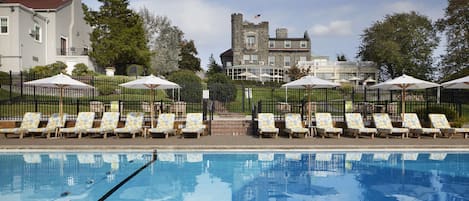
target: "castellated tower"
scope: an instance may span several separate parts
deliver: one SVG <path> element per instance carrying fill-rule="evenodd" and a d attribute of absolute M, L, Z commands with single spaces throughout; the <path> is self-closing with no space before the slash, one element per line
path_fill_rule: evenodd
<path fill-rule="evenodd" d="M 239 13 L 235 13 L 231 15 L 232 27 L 232 39 L 233 61 L 233 65 L 239 65 L 244 64 L 243 59 L 243 55 L 257 55 L 257 61 L 266 61 L 269 52 L 268 47 L 269 37 L 268 28 L 268 22 L 261 22 L 257 24 L 245 21 L 243 21 L 243 15 Z"/>

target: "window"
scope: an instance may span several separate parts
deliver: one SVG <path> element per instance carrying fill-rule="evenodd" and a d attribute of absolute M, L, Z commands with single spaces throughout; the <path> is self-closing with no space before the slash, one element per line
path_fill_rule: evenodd
<path fill-rule="evenodd" d="M 256 40 L 255 36 L 247 36 L 246 39 L 246 46 L 247 48 L 251 48 L 255 47 L 256 43 Z"/>
<path fill-rule="evenodd" d="M 300 56 L 299 59 L 299 61 L 306 61 L 306 57 L 302 56 Z"/>
<path fill-rule="evenodd" d="M 34 25 L 34 31 L 33 29 L 34 35 L 33 37 L 36 41 L 40 42 L 42 41 L 41 36 L 41 27 L 37 24 Z"/>
<path fill-rule="evenodd" d="M 268 65 L 274 66 L 275 64 L 275 56 L 269 56 L 268 59 Z"/>
<path fill-rule="evenodd" d="M 291 66 L 290 63 L 290 57 L 289 56 L 285 56 L 284 59 L 284 66 Z"/>
<path fill-rule="evenodd" d="M 303 48 L 307 48 L 307 41 L 300 41 L 300 47 Z"/>
<path fill-rule="evenodd" d="M 258 55 L 251 55 L 251 60 L 253 61 L 257 61 L 258 59 Z"/>
<path fill-rule="evenodd" d="M 8 34 L 8 17 L 0 17 L 0 34 Z"/>
<path fill-rule="evenodd" d="M 284 48 L 291 48 L 291 41 L 284 41 Z"/>
<path fill-rule="evenodd" d="M 243 55 L 243 60 L 246 61 L 250 60 L 250 55 Z"/>
<path fill-rule="evenodd" d="M 269 48 L 275 48 L 275 41 L 269 41 Z"/>

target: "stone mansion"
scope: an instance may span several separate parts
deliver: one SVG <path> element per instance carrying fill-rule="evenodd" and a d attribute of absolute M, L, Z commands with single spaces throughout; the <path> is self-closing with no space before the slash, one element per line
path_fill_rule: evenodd
<path fill-rule="evenodd" d="M 258 23 L 243 21 L 243 14 L 236 13 L 231 15 L 231 31 L 232 47 L 221 54 L 221 61 L 227 75 L 234 80 L 244 80 L 275 81 L 286 82 L 290 80 L 287 74 L 289 68 L 296 65 L 300 68 L 309 68 L 311 74 L 321 78 L 339 82 L 349 82 L 362 83 L 366 80 L 370 82 L 374 81 L 377 77 L 378 70 L 376 66 L 373 62 L 355 62 L 329 61 L 328 57 L 311 55 L 311 40 L 306 30 L 302 37 L 289 37 L 287 28 L 276 28 L 275 37 L 269 37 L 269 23 L 265 21 Z"/>

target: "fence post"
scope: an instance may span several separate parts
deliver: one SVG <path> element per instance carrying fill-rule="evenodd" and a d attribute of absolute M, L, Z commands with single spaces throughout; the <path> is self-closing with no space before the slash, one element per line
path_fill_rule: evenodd
<path fill-rule="evenodd" d="M 305 100 L 302 100 L 301 105 L 300 112 L 302 121 L 303 119 L 304 121 L 304 114 Z"/>
<path fill-rule="evenodd" d="M 207 120 L 207 110 L 208 104 L 207 103 L 207 99 L 204 99 L 203 102 L 203 106 L 202 104 L 203 108 L 203 119 L 204 121 Z"/>
<path fill-rule="evenodd" d="M 38 103 L 36 99 L 34 99 L 35 107 L 35 112 L 38 112 Z"/>
<path fill-rule="evenodd" d="M 76 107 L 77 111 L 76 109 L 77 112 L 76 112 L 78 116 L 79 110 L 79 99 L 77 99 L 76 101 L 77 103 L 76 105 L 77 109 Z"/>
<path fill-rule="evenodd" d="M 245 91 L 244 84 L 241 84 L 242 94 L 242 111 L 244 114 L 245 108 Z"/>
<path fill-rule="evenodd" d="M 352 87 L 352 102 L 355 102 L 355 87 Z"/>
<path fill-rule="evenodd" d="M 20 71 L 20 93 L 22 99 L 23 97 L 23 73 L 24 72 Z"/>
<path fill-rule="evenodd" d="M 393 102 L 393 97 L 392 90 L 389 90 L 390 94 L 390 101 Z"/>
<path fill-rule="evenodd" d="M 262 113 L 262 101 L 261 99 L 258 103 L 258 108 L 257 113 Z"/>
<path fill-rule="evenodd" d="M 9 96 L 11 102 L 12 100 L 12 85 L 13 83 L 12 78 L 13 80 L 12 76 L 12 72 L 10 69 L 9 74 L 9 79 L 10 77 L 9 84 Z"/>
<path fill-rule="evenodd" d="M 381 99 L 380 96 L 380 89 L 377 89 L 377 93 L 378 103 Z"/>

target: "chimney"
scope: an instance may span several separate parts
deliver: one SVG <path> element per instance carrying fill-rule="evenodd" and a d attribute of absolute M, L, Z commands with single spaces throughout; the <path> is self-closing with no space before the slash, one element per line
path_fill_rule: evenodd
<path fill-rule="evenodd" d="M 276 38 L 288 38 L 288 30 L 285 28 L 277 28 L 276 31 Z"/>

